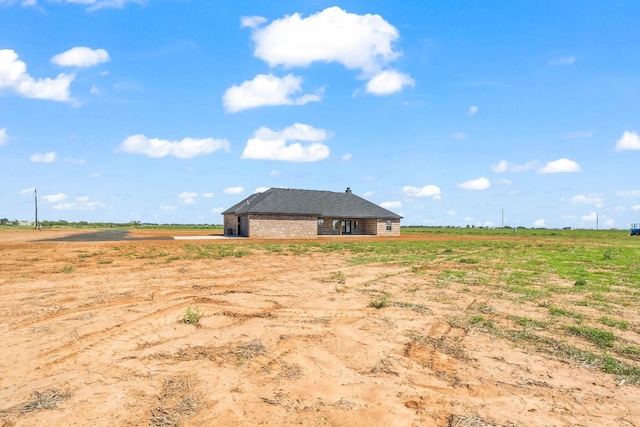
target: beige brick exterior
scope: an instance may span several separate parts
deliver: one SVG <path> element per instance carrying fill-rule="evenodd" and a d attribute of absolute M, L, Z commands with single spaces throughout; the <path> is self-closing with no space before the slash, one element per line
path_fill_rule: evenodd
<path fill-rule="evenodd" d="M 343 234 L 356 235 L 400 236 L 400 219 L 390 220 L 391 230 L 387 229 L 387 220 L 381 219 L 356 219 L 318 218 L 314 216 L 294 215 L 263 215 L 251 214 L 247 216 L 224 215 L 224 234 L 228 236 L 240 236 L 258 238 L 315 238 L 323 235 L 327 236 L 332 235 L 338 236 Z M 346 232 L 346 224 L 342 222 L 349 222 L 351 232 Z"/>

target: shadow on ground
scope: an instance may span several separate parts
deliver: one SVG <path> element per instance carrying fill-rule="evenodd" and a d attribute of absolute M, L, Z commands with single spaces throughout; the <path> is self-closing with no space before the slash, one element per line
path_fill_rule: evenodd
<path fill-rule="evenodd" d="M 66 236 L 56 238 L 37 240 L 39 242 L 96 242 L 119 241 L 129 241 L 152 240 L 174 240 L 174 238 L 169 236 L 139 237 L 127 237 L 131 233 L 127 230 L 107 230 L 102 231 L 78 234 L 73 234 Z"/>

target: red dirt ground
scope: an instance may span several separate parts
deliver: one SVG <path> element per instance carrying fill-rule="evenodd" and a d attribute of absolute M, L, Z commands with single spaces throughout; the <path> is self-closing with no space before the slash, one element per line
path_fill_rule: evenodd
<path fill-rule="evenodd" d="M 474 329 L 452 326 L 452 320 L 477 304 L 489 304 L 494 310 L 520 312 L 530 307 L 461 291 L 462 283 L 436 284 L 437 266 L 431 274 L 418 274 L 400 265 L 352 265 L 339 252 L 269 253 L 245 246 L 257 240 L 174 241 L 170 240 L 82 241 L 54 241 L 77 231 L 0 231 L 0 426 L 138 426 L 142 425 L 229 426 L 282 425 L 331 426 L 640 426 L 640 387 L 621 385 L 614 378 L 588 366 L 566 363 Z M 232 243 L 253 252 L 247 256 L 216 259 L 177 259 L 167 262 L 172 255 L 184 255 L 185 244 Z M 372 296 L 385 291 L 404 304 L 377 309 L 369 306 Z M 181 321 L 187 309 L 197 307 L 204 315 L 196 326 Z M 128 239 L 163 237 L 179 232 L 133 231 Z"/>

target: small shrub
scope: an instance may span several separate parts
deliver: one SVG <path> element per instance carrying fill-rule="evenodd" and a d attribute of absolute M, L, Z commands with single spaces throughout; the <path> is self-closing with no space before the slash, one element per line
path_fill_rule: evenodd
<path fill-rule="evenodd" d="M 385 293 L 380 296 L 375 298 L 370 301 L 369 306 L 374 308 L 379 309 L 386 307 L 389 305 L 389 295 Z"/>
<path fill-rule="evenodd" d="M 604 260 L 610 260 L 614 258 L 616 254 L 616 250 L 613 248 L 609 248 L 604 252 L 603 257 Z"/>
<path fill-rule="evenodd" d="M 75 271 L 76 270 L 76 266 L 72 265 L 64 265 L 66 266 L 62 267 L 60 271 L 63 273 L 71 273 Z"/>
<path fill-rule="evenodd" d="M 186 324 L 197 324 L 201 318 L 202 318 L 203 314 L 199 309 L 200 308 L 196 307 L 193 309 L 190 307 L 188 307 L 183 317 L 183 322 Z"/>
<path fill-rule="evenodd" d="M 587 283 L 585 279 L 578 279 L 574 284 L 574 286 L 578 286 L 581 287 L 586 286 Z"/>

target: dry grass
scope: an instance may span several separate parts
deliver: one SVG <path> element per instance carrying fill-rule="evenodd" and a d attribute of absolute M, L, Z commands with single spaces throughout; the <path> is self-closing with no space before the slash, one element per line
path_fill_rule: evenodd
<path fill-rule="evenodd" d="M 177 376 L 168 378 L 163 381 L 161 394 L 157 397 L 162 404 L 151 411 L 152 418 L 151 425 L 156 427 L 165 426 L 180 426 L 184 417 L 190 417 L 197 414 L 200 404 L 200 400 L 191 393 L 192 385 L 192 380 L 188 377 Z"/>
<path fill-rule="evenodd" d="M 42 392 L 36 391 L 33 394 L 33 399 L 23 404 L 20 413 L 26 413 L 33 412 L 45 409 L 54 409 L 58 404 L 62 403 L 74 395 L 69 391 L 64 392 L 56 389 L 50 389 Z"/>

